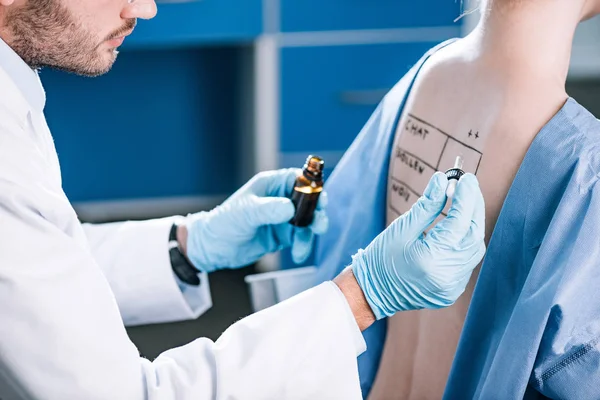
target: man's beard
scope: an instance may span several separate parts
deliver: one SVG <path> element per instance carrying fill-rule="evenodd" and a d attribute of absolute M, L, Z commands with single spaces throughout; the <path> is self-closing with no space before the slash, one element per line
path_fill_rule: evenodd
<path fill-rule="evenodd" d="M 96 38 L 82 26 L 66 7 L 60 4 L 60 0 L 34 0 L 28 2 L 23 6 L 10 11 L 7 15 L 6 24 L 13 39 L 9 44 L 18 55 L 32 68 L 49 67 L 86 76 L 98 76 L 109 71 L 116 57 L 117 51 L 108 49 L 104 50 L 99 49 L 100 44 Z M 118 31 L 122 32 L 134 28 L 136 20 L 129 20 L 126 27 Z M 108 62 L 100 51 L 112 51 L 111 58 Z"/>

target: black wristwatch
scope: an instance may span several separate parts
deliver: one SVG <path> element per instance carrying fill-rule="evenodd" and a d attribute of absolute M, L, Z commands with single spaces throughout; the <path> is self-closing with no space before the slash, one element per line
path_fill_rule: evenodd
<path fill-rule="evenodd" d="M 168 244 L 171 266 L 176 276 L 183 282 L 192 286 L 199 286 L 200 284 L 199 272 L 187 259 L 180 250 L 177 235 L 177 225 L 173 224 L 170 231 Z"/>

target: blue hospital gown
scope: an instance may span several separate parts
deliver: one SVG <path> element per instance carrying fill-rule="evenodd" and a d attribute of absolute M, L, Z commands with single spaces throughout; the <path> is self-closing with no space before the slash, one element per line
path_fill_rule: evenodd
<path fill-rule="evenodd" d="M 600 122 L 572 98 L 563 107 L 539 133 L 529 149 L 510 189 L 495 227 L 473 296 L 445 393 L 444 399 L 539 399 L 547 397 L 565 399 L 600 399 L 600 185 Z M 387 176 L 396 125 L 416 76 L 426 59 L 448 41 L 427 53 L 386 96 L 327 181 L 331 229 L 318 242 L 316 257 L 320 280 L 331 279 L 349 264 L 352 254 L 364 247 L 385 228 Z M 369 350 L 358 359 L 363 394 L 368 394 L 376 374 L 385 338 L 385 321 L 380 321 L 364 332 Z M 365 180 L 365 169 L 370 178 Z"/>

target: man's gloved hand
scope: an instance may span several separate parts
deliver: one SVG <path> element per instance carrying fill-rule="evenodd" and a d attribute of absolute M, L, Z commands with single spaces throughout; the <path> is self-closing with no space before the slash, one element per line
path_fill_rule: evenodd
<path fill-rule="evenodd" d="M 485 253 L 484 235 L 485 231 L 484 201 L 476 177 L 471 174 L 464 175 L 458 183 L 448 217 L 438 223 L 426 236 L 423 232 L 443 210 L 447 199 L 445 193 L 448 182 L 444 173 L 436 173 L 429 182 L 424 194 L 410 210 L 396 220 L 364 250 L 360 250 L 352 259 L 352 270 L 369 304 L 377 319 L 391 316 L 400 311 L 428 308 L 433 309 L 452 305 L 464 291 L 473 270 L 482 259 Z"/>
<path fill-rule="evenodd" d="M 251 264 L 266 254 L 291 246 L 293 260 L 297 263 L 301 263 L 307 259 L 311 252 L 315 234 L 324 234 L 328 227 L 328 219 L 324 210 L 327 198 L 325 192 L 321 194 L 312 225 L 306 228 L 299 228 L 289 224 L 295 213 L 295 208 L 290 198 L 297 176 L 301 173 L 301 169 L 284 169 L 275 171 L 264 172 L 257 175 L 222 204 L 210 212 L 203 212 L 189 216 L 186 224 L 188 232 L 187 245 L 187 256 L 198 269 L 206 273 L 225 268 L 236 268 Z"/>

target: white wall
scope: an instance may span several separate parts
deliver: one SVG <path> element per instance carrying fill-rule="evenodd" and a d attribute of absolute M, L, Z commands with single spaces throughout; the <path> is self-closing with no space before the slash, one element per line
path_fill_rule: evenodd
<path fill-rule="evenodd" d="M 569 74 L 571 79 L 590 78 L 600 78 L 600 17 L 596 17 L 588 21 L 581 23 L 577 30 L 573 48 L 571 63 Z"/>

